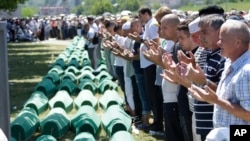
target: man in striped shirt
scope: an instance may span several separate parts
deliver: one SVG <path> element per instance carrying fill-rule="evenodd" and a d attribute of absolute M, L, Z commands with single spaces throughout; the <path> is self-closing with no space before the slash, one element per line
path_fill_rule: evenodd
<path fill-rule="evenodd" d="M 215 90 L 220 79 L 221 74 L 223 70 L 224 66 L 225 59 L 220 56 L 220 49 L 217 43 L 219 39 L 218 34 L 220 27 L 224 22 L 224 18 L 220 15 L 215 14 L 202 17 L 201 17 L 199 25 L 200 29 L 200 34 L 201 40 L 205 48 L 211 52 L 208 54 L 206 62 L 203 69 L 198 65 L 193 65 L 191 62 L 189 65 L 182 63 L 178 65 L 177 70 L 184 70 L 184 72 L 177 72 L 183 76 L 178 78 L 181 79 L 176 81 L 187 87 L 191 87 L 191 82 L 201 87 L 205 85 L 208 85 Z M 201 135 L 201 141 L 205 140 L 206 136 L 213 128 L 212 118 L 213 112 L 213 105 L 205 102 L 196 100 L 194 103 L 194 111 L 196 122 L 196 132 Z M 170 76 L 169 72 L 167 75 Z"/>
<path fill-rule="evenodd" d="M 204 86 L 205 90 L 197 87 L 193 85 L 189 90 L 195 98 L 204 101 L 208 102 L 215 105 L 214 110 L 213 123 L 214 121 L 214 127 L 228 127 L 231 125 L 250 125 L 250 82 L 249 84 L 250 76 L 250 71 L 249 67 L 250 61 L 250 53 L 248 49 L 249 44 L 250 40 L 250 34 L 249 29 L 246 24 L 239 21 L 229 20 L 222 25 L 220 32 L 218 44 L 221 49 L 221 55 L 227 58 L 225 65 L 225 70 L 224 70 L 216 92 L 208 86 Z"/>

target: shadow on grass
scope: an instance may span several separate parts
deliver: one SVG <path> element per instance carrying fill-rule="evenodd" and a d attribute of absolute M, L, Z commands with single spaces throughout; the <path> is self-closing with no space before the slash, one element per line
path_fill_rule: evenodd
<path fill-rule="evenodd" d="M 52 62 L 51 53 L 55 56 L 62 52 L 63 48 L 62 47 L 57 49 L 53 48 L 48 45 L 39 44 L 25 43 L 21 43 L 19 44 L 8 44 L 8 57 L 9 85 L 10 99 L 11 117 L 15 116 L 23 107 L 23 105 L 28 98 L 29 98 L 33 91 L 35 87 L 42 79 L 42 77 L 46 75 L 49 70 L 49 66 Z"/>

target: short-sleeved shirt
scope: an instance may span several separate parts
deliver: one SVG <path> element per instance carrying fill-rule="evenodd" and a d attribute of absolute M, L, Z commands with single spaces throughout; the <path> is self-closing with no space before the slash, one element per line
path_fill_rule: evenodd
<path fill-rule="evenodd" d="M 87 38 L 93 39 L 95 35 L 94 29 L 90 27 L 88 32 L 87 33 Z M 94 48 L 95 46 L 92 42 L 88 41 L 87 44 L 88 44 L 88 48 Z"/>
<path fill-rule="evenodd" d="M 179 101 L 177 99 L 178 89 L 179 85 L 174 83 L 172 83 L 166 80 L 163 80 L 162 83 L 163 102 L 166 103 L 171 103 Z M 171 45 L 172 43 L 172 47 L 166 47 L 165 50 L 171 53 L 173 57 L 173 60 L 176 62 L 174 63 L 178 63 L 177 53 L 181 48 L 180 44 L 177 42 L 178 43 L 170 42 Z"/>
<path fill-rule="evenodd" d="M 123 67 L 124 65 L 123 61 L 124 59 L 120 57 L 116 56 L 114 56 L 115 60 L 114 58 L 114 66 L 116 66 Z M 117 34 L 115 36 L 115 41 L 116 41 L 118 45 L 123 46 L 124 46 L 125 38 Z"/>
<path fill-rule="evenodd" d="M 155 18 L 151 18 L 147 23 L 145 26 L 145 31 L 143 35 L 143 39 L 146 40 L 155 39 L 159 38 L 159 32 L 158 34 L 159 25 Z M 141 68 L 145 68 L 153 64 L 153 63 L 145 58 L 143 54 L 143 50 L 147 50 L 147 47 L 143 44 L 141 44 L 140 51 L 140 62 Z"/>
<path fill-rule="evenodd" d="M 232 103 L 240 106 L 249 112 L 250 110 L 250 57 L 250 51 L 246 51 L 241 57 L 239 57 L 236 61 L 232 62 L 228 59 L 225 64 L 225 69 L 222 74 L 221 80 L 217 88 L 216 95 L 220 98 L 227 100 Z M 239 118 L 233 115 L 226 110 L 215 104 L 214 109 L 214 115 L 213 119 L 215 128 L 216 127 L 229 127 L 229 125 L 250 125 L 250 122 Z"/>
<path fill-rule="evenodd" d="M 196 130 L 197 134 L 207 135 L 213 128 L 213 105 L 206 102 L 196 101 L 194 101 L 194 109 L 196 125 Z M 218 49 L 210 53 L 208 53 L 207 60 L 204 66 L 204 71 L 206 78 L 213 82 L 218 84 L 220 80 L 221 76 L 222 71 L 223 73 L 224 68 L 225 58 L 220 55 L 220 49 Z"/>

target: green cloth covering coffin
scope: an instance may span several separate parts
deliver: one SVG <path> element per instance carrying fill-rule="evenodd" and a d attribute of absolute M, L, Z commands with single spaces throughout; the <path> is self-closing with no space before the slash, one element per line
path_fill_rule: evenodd
<path fill-rule="evenodd" d="M 48 73 L 45 77 L 44 75 L 43 79 L 49 79 L 56 85 L 58 85 L 60 82 L 60 75 L 56 72 L 52 72 Z"/>
<path fill-rule="evenodd" d="M 72 127 L 73 130 L 76 135 L 82 132 L 88 132 L 92 134 L 95 138 L 99 133 L 100 131 L 100 127 L 101 121 L 94 108 L 88 105 L 84 105 L 78 110 L 76 114 L 72 119 L 71 121 Z"/>
<path fill-rule="evenodd" d="M 35 91 L 40 91 L 42 92 L 48 97 L 55 93 L 56 89 L 56 86 L 51 79 L 46 78 L 44 79 L 39 83 L 37 84 L 34 90 Z"/>
<path fill-rule="evenodd" d="M 74 100 L 74 102 L 76 109 L 79 109 L 81 106 L 88 105 L 92 107 L 96 110 L 98 106 L 97 107 L 98 101 L 97 99 L 90 90 L 81 90 L 77 97 Z"/>
<path fill-rule="evenodd" d="M 69 66 L 65 71 L 66 74 L 69 72 L 73 73 L 76 77 L 77 76 L 81 74 L 80 70 L 74 66 Z"/>
<path fill-rule="evenodd" d="M 63 79 L 58 87 L 58 91 L 61 90 L 66 90 L 70 95 L 74 95 L 77 89 L 75 82 L 73 82 L 71 78 L 73 77 L 68 77 L 70 75 L 67 76 L 68 78 L 65 78 Z"/>
<path fill-rule="evenodd" d="M 106 79 L 112 80 L 113 77 L 106 71 L 102 71 L 96 76 L 96 80 L 100 83 L 104 80 L 108 80 Z"/>
<path fill-rule="evenodd" d="M 132 120 L 130 116 L 123 110 L 121 106 L 117 105 L 113 105 L 109 107 L 102 117 L 102 123 L 104 128 L 106 132 L 109 136 L 110 137 L 112 137 L 116 132 L 121 131 L 130 131 L 131 129 Z"/>
<path fill-rule="evenodd" d="M 67 115 L 64 109 L 57 107 L 59 108 L 54 108 L 50 110 L 49 114 L 41 121 L 41 133 L 44 135 L 51 135 L 57 139 L 61 138 L 69 129 L 70 127 L 70 120 Z"/>
<path fill-rule="evenodd" d="M 38 116 L 37 115 L 35 110 L 29 107 L 25 107 L 11 123 L 11 136 L 17 140 L 19 141 L 22 140 L 28 140 L 37 130 L 39 126 L 40 125 Z"/>
<path fill-rule="evenodd" d="M 111 105 L 117 105 L 122 106 L 124 103 L 124 99 L 119 96 L 117 92 L 117 91 L 112 90 L 108 90 L 106 91 L 105 91 L 104 95 L 99 99 L 100 107 L 101 105 L 102 109 L 106 111 Z"/>
<path fill-rule="evenodd" d="M 28 107 L 32 108 L 36 111 L 37 115 L 38 115 L 45 111 L 48 107 L 48 99 L 43 92 L 38 91 L 34 91 L 36 92 L 33 92 L 29 99 L 25 102 L 24 107 Z"/>
<path fill-rule="evenodd" d="M 81 70 L 80 81 L 83 79 L 86 79 L 87 78 L 93 81 L 93 83 L 96 79 L 95 75 L 93 74 L 91 70 Z"/>
<path fill-rule="evenodd" d="M 53 66 L 48 72 L 49 73 L 55 72 L 56 73 L 60 76 L 62 76 L 64 73 L 64 71 L 61 66 L 57 65 Z"/>
<path fill-rule="evenodd" d="M 53 136 L 49 135 L 43 135 L 39 137 L 35 140 L 38 141 L 57 141 Z"/>
<path fill-rule="evenodd" d="M 74 140 L 72 141 L 96 141 L 96 140 L 93 136 L 93 135 L 87 132 L 83 132 L 79 134 L 74 138 Z"/>
<path fill-rule="evenodd" d="M 97 90 L 96 85 L 92 80 L 85 78 L 87 79 L 82 79 L 80 80 L 80 84 L 78 86 L 79 90 L 86 90 L 86 89 L 91 91 L 92 93 L 96 93 L 96 88 Z"/>
<path fill-rule="evenodd" d="M 111 80 L 107 79 L 108 80 L 104 80 L 100 83 L 99 83 L 98 87 L 98 91 L 100 94 L 104 94 L 106 90 L 113 90 L 117 91 L 118 89 L 118 84 L 116 83 Z"/>
<path fill-rule="evenodd" d="M 63 109 L 67 112 L 70 112 L 72 110 L 73 106 L 73 100 L 70 96 L 67 91 L 63 90 L 59 90 L 61 91 L 58 91 L 54 97 L 49 101 L 49 105 L 51 109 L 54 108 L 59 107 Z"/>

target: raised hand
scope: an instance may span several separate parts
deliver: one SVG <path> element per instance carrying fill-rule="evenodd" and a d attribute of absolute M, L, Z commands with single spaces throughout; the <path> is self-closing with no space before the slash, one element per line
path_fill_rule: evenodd
<path fill-rule="evenodd" d="M 193 53 L 190 51 L 188 51 L 188 53 L 190 57 L 187 56 L 187 54 L 186 56 L 182 50 L 179 50 L 177 54 L 177 55 L 179 62 L 183 62 L 187 64 L 192 63 L 193 67 L 195 67 L 195 59 Z"/>
<path fill-rule="evenodd" d="M 189 64 L 188 64 L 187 68 L 186 77 L 191 81 L 196 84 L 203 85 L 206 83 L 206 77 L 204 71 L 200 68 L 199 64 L 198 66 L 197 64 L 195 69 L 191 63 Z"/>
<path fill-rule="evenodd" d="M 193 84 L 192 84 L 190 88 L 188 88 L 188 89 L 193 97 L 198 100 L 201 101 L 205 101 L 212 104 L 216 103 L 217 99 L 218 101 L 218 97 L 215 92 L 216 91 L 213 91 L 210 87 L 206 86 L 204 88 L 206 89 L 203 89 Z"/>
<path fill-rule="evenodd" d="M 162 65 L 163 69 L 170 69 L 176 65 L 172 58 L 172 54 L 167 52 L 165 52 L 162 56 L 163 67 Z"/>
<path fill-rule="evenodd" d="M 128 37 L 131 39 L 136 40 L 134 41 L 140 42 L 142 38 L 140 37 L 139 33 L 135 32 L 131 33 L 129 33 Z"/>

